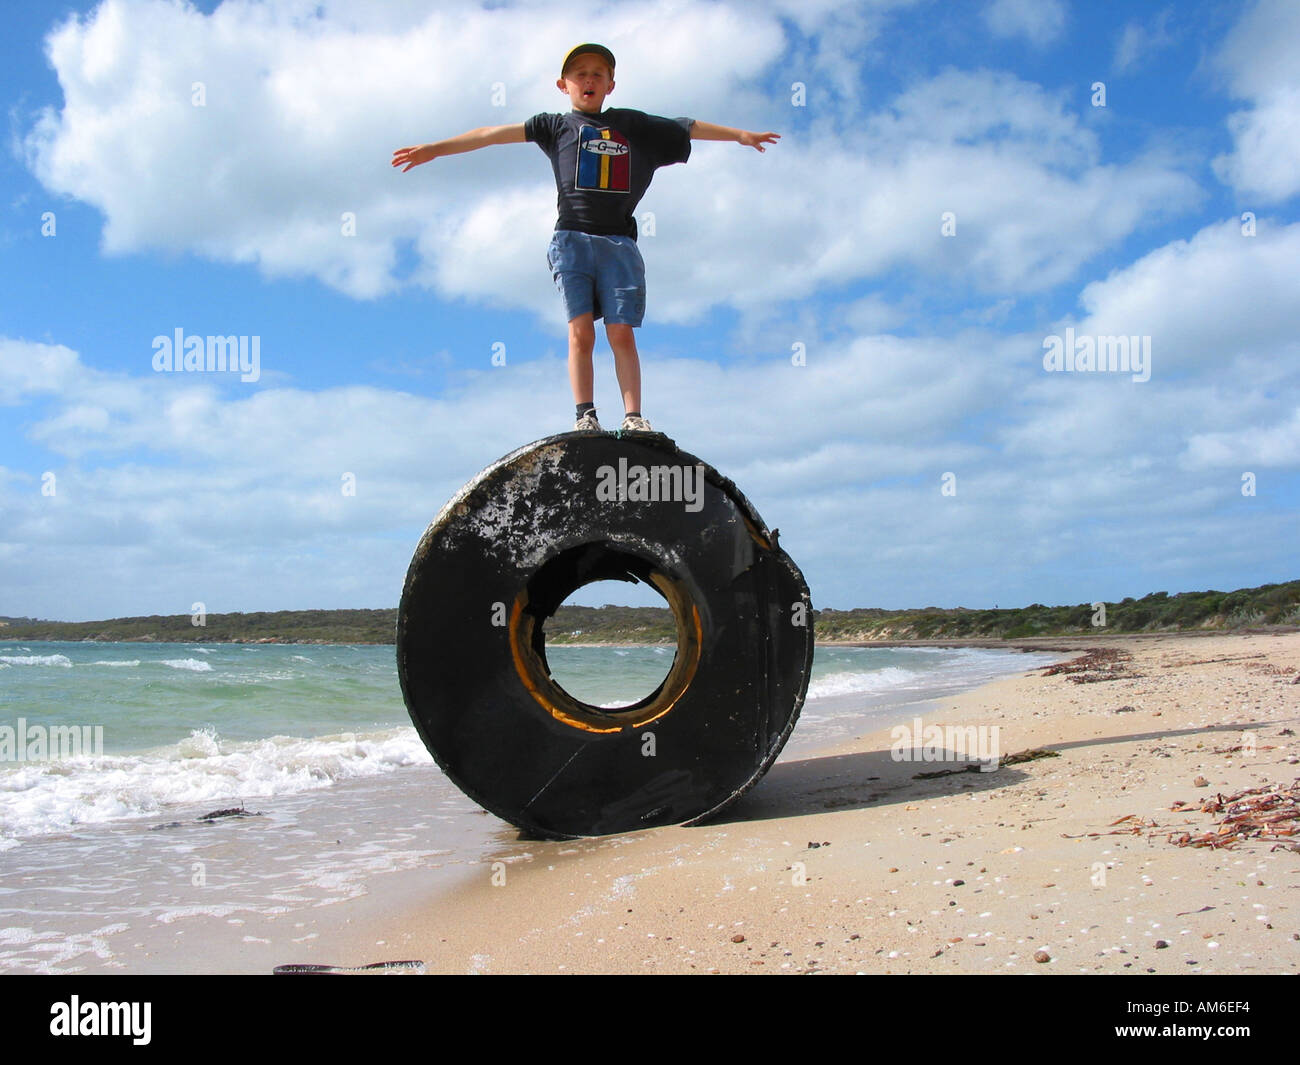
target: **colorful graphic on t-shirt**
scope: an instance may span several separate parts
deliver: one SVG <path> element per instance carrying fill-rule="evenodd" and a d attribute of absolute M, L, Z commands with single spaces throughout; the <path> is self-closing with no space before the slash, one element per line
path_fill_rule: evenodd
<path fill-rule="evenodd" d="M 579 189 L 627 193 L 630 189 L 630 150 L 628 142 L 617 130 L 586 125 L 580 130 L 575 185 Z"/>

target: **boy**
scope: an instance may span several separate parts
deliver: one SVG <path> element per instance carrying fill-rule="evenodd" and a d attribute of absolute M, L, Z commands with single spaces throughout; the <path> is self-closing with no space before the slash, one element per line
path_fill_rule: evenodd
<path fill-rule="evenodd" d="M 762 152 L 780 135 L 739 130 L 683 118 L 670 120 L 627 109 L 602 110 L 605 98 L 614 89 L 614 55 L 602 45 L 587 43 L 573 48 L 566 57 L 556 86 L 570 98 L 570 114 L 539 114 L 522 123 L 479 128 L 442 141 L 397 149 L 391 163 L 405 171 L 439 157 L 471 151 L 488 145 L 532 141 L 550 156 L 557 184 L 558 220 L 547 258 L 565 304 L 569 327 L 568 367 L 576 408 L 576 430 L 601 430 L 595 412 L 592 360 L 596 319 L 603 317 L 626 412 L 621 430 L 651 432 L 650 424 L 641 414 L 639 361 L 633 329 L 642 325 L 645 296 L 644 265 L 636 243 L 635 209 L 658 167 L 688 160 L 692 140 L 733 140 Z"/>

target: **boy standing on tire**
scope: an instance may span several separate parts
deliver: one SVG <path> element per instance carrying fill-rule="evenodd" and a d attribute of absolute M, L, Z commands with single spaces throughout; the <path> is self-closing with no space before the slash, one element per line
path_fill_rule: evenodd
<path fill-rule="evenodd" d="M 594 405 L 593 357 L 596 319 L 603 317 L 626 412 L 622 431 L 652 431 L 642 414 L 639 361 L 633 329 L 642 324 L 645 300 L 644 264 L 636 243 L 635 209 L 658 167 L 687 161 L 692 140 L 732 140 L 761 152 L 780 135 L 745 131 L 683 118 L 667 119 L 628 109 L 603 109 L 604 100 L 614 87 L 614 55 L 602 45 L 587 43 L 573 48 L 565 58 L 557 85 L 573 105 L 568 114 L 538 114 L 522 123 L 476 129 L 442 141 L 397 149 L 391 164 L 406 171 L 438 157 L 466 152 L 490 145 L 533 141 L 550 157 L 557 185 L 558 220 L 547 258 L 566 307 L 569 328 L 568 367 L 577 412 L 576 430 L 600 430 Z"/>

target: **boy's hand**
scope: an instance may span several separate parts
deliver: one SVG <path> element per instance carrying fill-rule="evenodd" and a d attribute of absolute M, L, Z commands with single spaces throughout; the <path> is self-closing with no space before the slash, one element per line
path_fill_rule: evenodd
<path fill-rule="evenodd" d="M 439 156 L 436 145 L 430 143 L 416 146 L 401 147 L 393 153 L 392 166 L 401 167 L 403 172 L 408 171 L 414 167 L 430 161 Z"/>
<path fill-rule="evenodd" d="M 780 139 L 780 135 L 774 132 L 764 132 L 740 131 L 739 143 L 745 146 L 753 147 L 760 152 L 766 151 L 764 144 L 773 144 Z"/>
<path fill-rule="evenodd" d="M 755 132 L 717 125 L 699 120 L 694 120 L 690 129 L 690 137 L 695 140 L 734 141 L 746 146 L 750 146 L 761 152 L 765 151 L 764 144 L 774 144 L 779 138 L 779 134 L 772 132 Z"/>
<path fill-rule="evenodd" d="M 486 146 L 511 143 L 523 143 L 527 137 L 524 122 L 506 125 L 476 128 L 460 135 L 436 142 L 400 148 L 394 152 L 392 163 L 393 167 L 401 167 L 404 172 L 435 158 L 473 151 Z"/>

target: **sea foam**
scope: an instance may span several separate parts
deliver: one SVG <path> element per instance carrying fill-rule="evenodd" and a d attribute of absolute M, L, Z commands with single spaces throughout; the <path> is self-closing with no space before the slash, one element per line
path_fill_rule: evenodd
<path fill-rule="evenodd" d="M 68 831 L 76 826 L 157 815 L 176 805 L 199 803 L 219 805 L 327 788 L 340 781 L 389 773 L 400 767 L 432 761 L 413 727 L 399 726 L 364 734 L 346 733 L 310 738 L 277 736 L 255 741 L 226 742 L 212 729 L 195 730 L 179 743 L 134 755 L 106 756 L 67 762 L 27 763 L 15 768 L 0 767 L 0 849 L 6 849 L 14 838 Z"/>
<path fill-rule="evenodd" d="M 197 672 L 212 672 L 213 668 L 208 662 L 191 658 L 184 659 L 171 659 L 161 660 L 160 664 L 176 669 Z"/>

